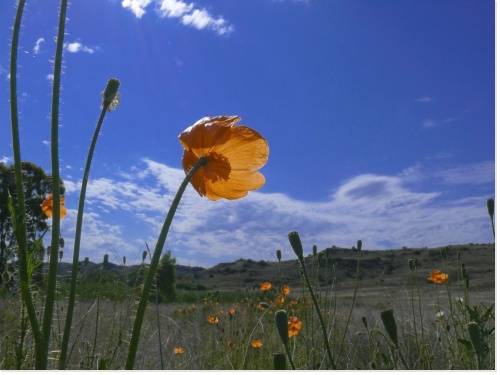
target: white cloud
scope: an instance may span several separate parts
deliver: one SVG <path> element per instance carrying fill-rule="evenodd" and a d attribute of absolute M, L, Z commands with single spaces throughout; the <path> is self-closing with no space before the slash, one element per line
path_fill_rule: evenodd
<path fill-rule="evenodd" d="M 54 75 L 52 74 L 48 74 L 46 77 L 47 80 L 52 81 L 54 80 Z"/>
<path fill-rule="evenodd" d="M 86 46 L 79 42 L 75 42 L 71 43 L 65 43 L 64 47 L 68 52 L 72 53 L 85 52 L 91 54 L 95 53 L 96 48 L 93 48 Z"/>
<path fill-rule="evenodd" d="M 428 103 L 432 101 L 432 98 L 428 96 L 425 96 L 415 99 L 416 102 L 423 103 Z"/>
<path fill-rule="evenodd" d="M 7 165 L 7 164 L 11 164 L 13 160 L 13 158 L 12 157 L 2 156 L 4 157 L 0 158 L 0 163 L 3 163 Z"/>
<path fill-rule="evenodd" d="M 45 40 L 44 38 L 40 38 L 36 41 L 35 45 L 33 49 L 33 53 L 36 54 L 40 53 L 41 45 L 41 44 L 45 42 Z"/>
<path fill-rule="evenodd" d="M 274 260 L 276 249 L 281 249 L 286 260 L 294 257 L 287 240 L 287 234 L 293 230 L 298 230 L 307 249 L 315 244 L 321 249 L 333 245 L 351 247 L 361 238 L 364 249 L 382 249 L 406 246 L 439 246 L 452 243 L 487 242 L 492 240 L 491 229 L 485 209 L 486 196 L 475 196 L 446 201 L 440 191 L 420 192 L 415 190 L 416 179 L 409 178 L 418 170 L 420 182 L 435 177 L 440 173 L 429 171 L 422 166 L 408 169 L 396 177 L 371 174 L 360 175 L 342 183 L 329 198 L 321 202 L 311 202 L 294 199 L 279 193 L 250 192 L 246 198 L 234 201 L 221 200 L 213 202 L 199 196 L 191 186 L 187 187 L 171 227 L 165 249 L 171 249 L 180 264 L 200 265 L 205 266 L 241 258 Z M 184 176 L 184 171 L 144 158 L 140 165 L 126 173 L 107 178 L 91 179 L 88 187 L 82 253 L 98 261 L 105 251 L 104 236 L 123 255 L 130 259 L 144 250 L 145 241 L 153 248 L 171 202 Z M 452 168 L 442 171 L 439 180 L 447 184 L 454 183 L 449 176 L 463 172 L 480 176 L 489 174 L 493 168 L 493 162 Z M 76 206 L 80 184 L 65 178 L 67 206 Z M 491 176 L 463 182 L 493 185 Z"/>
<path fill-rule="evenodd" d="M 122 3 L 122 7 L 123 7 L 132 11 L 137 18 L 141 18 L 145 13 L 145 8 L 150 4 L 152 0 L 123 0 Z"/>
<path fill-rule="evenodd" d="M 155 0 L 156 8 L 156 12 L 160 18 L 174 18 L 179 19 L 182 24 L 186 26 L 193 27 L 200 30 L 206 29 L 214 31 L 219 35 L 225 35 L 230 33 L 234 30 L 234 26 L 230 24 L 221 16 L 213 17 L 207 9 L 200 7 L 194 3 L 188 3 L 181 0 Z M 146 9 L 152 2 L 152 0 L 125 0 L 121 2 L 123 7 L 132 11 L 137 18 L 141 18 L 146 13 Z"/>

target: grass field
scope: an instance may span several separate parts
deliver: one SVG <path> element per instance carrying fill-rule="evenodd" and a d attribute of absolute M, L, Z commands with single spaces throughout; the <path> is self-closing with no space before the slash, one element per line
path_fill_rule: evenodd
<path fill-rule="evenodd" d="M 469 244 L 436 249 L 405 249 L 389 251 L 361 251 L 357 290 L 355 300 L 357 251 L 350 249 L 329 248 L 305 259 L 314 292 L 326 329 L 335 369 L 495 369 L 494 310 L 488 309 L 494 305 L 494 246 Z M 291 357 L 286 359 L 288 369 L 292 362 L 297 369 L 327 369 L 333 367 L 327 354 L 318 313 L 296 261 L 272 262 L 239 260 L 206 269 L 179 267 L 178 282 L 202 283 L 207 289 L 198 291 L 178 290 L 176 302 L 164 304 L 149 303 L 142 331 L 135 365 L 136 369 L 273 369 L 275 352 L 287 352 L 276 326 L 275 313 L 283 309 L 302 323 L 297 335 L 290 336 L 287 345 Z M 139 269 L 135 267 L 113 267 L 101 285 L 83 272 L 80 277 L 79 294 L 86 295 L 76 303 L 67 369 L 123 369 L 126 357 L 140 285 L 129 285 Z M 5 295 L 1 301 L 0 326 L 5 337 L 0 348 L 2 369 L 34 369 L 33 343 L 29 328 L 23 333 L 27 321 L 18 295 Z M 61 274 L 53 324 L 49 368 L 56 368 L 67 302 L 64 278 Z M 392 310 L 397 330 L 397 346 L 381 318 L 381 311 Z M 448 284 L 436 284 L 427 280 L 429 272 L 438 268 L 450 275 Z M 481 348 L 474 348 L 468 325 L 472 320 L 478 323 Z M 467 289 L 461 274 L 462 268 L 466 269 L 470 280 Z M 412 270 L 408 267 L 408 259 L 418 259 L 418 267 Z M 271 282 L 271 289 L 260 291 L 260 284 L 265 281 Z M 289 286 L 290 293 L 284 296 L 280 291 L 280 284 Z"/>

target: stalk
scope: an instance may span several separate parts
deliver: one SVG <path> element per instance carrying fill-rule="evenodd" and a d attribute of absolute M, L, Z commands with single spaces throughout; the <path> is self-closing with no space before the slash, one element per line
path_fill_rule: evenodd
<path fill-rule="evenodd" d="M 69 339 L 71 329 L 74 310 L 76 299 L 76 288 L 78 272 L 78 267 L 81 239 L 81 233 L 83 222 L 83 217 L 85 202 L 86 191 L 89 178 L 90 170 L 97 139 L 106 113 L 112 105 L 113 101 L 117 95 L 117 91 L 119 86 L 119 81 L 111 78 L 103 95 L 103 100 L 101 113 L 95 129 L 89 150 L 83 176 L 82 184 L 80 194 L 75 234 L 72 269 L 70 285 L 70 289 L 67 312 L 58 366 L 61 371 L 66 368 Z"/>
<path fill-rule="evenodd" d="M 12 203 L 12 219 L 18 247 L 18 263 L 20 282 L 20 288 L 30 323 L 35 344 L 35 369 L 45 369 L 48 361 L 43 359 L 43 336 L 39 326 L 29 284 L 27 252 L 26 209 L 24 196 L 22 170 L 19 129 L 17 98 L 17 54 L 20 28 L 22 16 L 25 4 L 25 0 L 19 0 L 13 28 L 10 58 L 10 104 L 13 154 L 14 160 L 16 185 L 17 195 L 17 210 Z"/>
<path fill-rule="evenodd" d="M 42 324 L 44 365 L 43 368 L 47 368 L 47 362 L 54 306 L 58 261 L 60 230 L 60 184 L 58 138 L 59 122 L 59 107 L 60 89 L 64 34 L 67 5 L 67 0 L 61 0 L 56 50 L 54 65 L 54 72 L 51 121 L 51 154 L 52 176 L 52 186 L 53 206 L 52 227 L 51 250 L 50 254 L 45 307 Z"/>
<path fill-rule="evenodd" d="M 288 234 L 289 238 L 289 241 L 293 249 L 299 260 L 309 292 L 313 301 L 320 323 L 323 335 L 325 346 L 330 363 L 331 366 L 335 371 L 336 367 L 330 347 L 325 325 L 324 320 L 322 315 L 315 295 L 310 281 L 307 272 L 304 260 L 302 242 L 301 244 L 300 238 L 297 232 L 292 232 Z"/>
<path fill-rule="evenodd" d="M 338 356 L 337 357 L 337 362 L 339 361 L 340 355 L 341 354 L 345 339 L 348 327 L 353 310 L 356 298 L 358 286 L 360 270 L 360 258 L 362 243 L 362 241 L 358 240 L 357 243 L 357 268 L 355 286 L 353 298 L 350 310 L 344 331 Z"/>
<path fill-rule="evenodd" d="M 125 369 L 132 370 L 134 366 L 142 325 L 150 291 L 157 269 L 160 258 L 168 233 L 172 221 L 185 189 L 193 176 L 199 168 L 207 164 L 207 158 L 202 156 L 186 175 L 179 188 L 176 194 L 166 217 L 155 248 L 141 294 L 140 300 L 138 305 L 128 352 Z"/>

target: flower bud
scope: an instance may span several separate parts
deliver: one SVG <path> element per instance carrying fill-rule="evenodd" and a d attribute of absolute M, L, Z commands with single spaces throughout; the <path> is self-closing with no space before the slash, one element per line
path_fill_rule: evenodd
<path fill-rule="evenodd" d="M 488 213 L 491 218 L 493 218 L 494 212 L 494 199 L 491 198 L 487 200 L 487 203 Z"/>
<path fill-rule="evenodd" d="M 468 333 L 469 333 L 470 340 L 474 348 L 475 352 L 479 355 L 481 354 L 483 347 L 482 349 L 481 340 L 481 335 L 478 324 L 476 322 L 472 321 L 466 325 Z"/>
<path fill-rule="evenodd" d="M 278 261 L 281 261 L 281 255 L 282 257 L 281 250 L 278 249 L 276 252 L 276 254 Z"/>
<path fill-rule="evenodd" d="M 273 360 L 274 370 L 286 370 L 286 358 L 284 353 L 280 352 L 275 352 L 273 355 Z"/>
<path fill-rule="evenodd" d="M 284 310 L 280 310 L 275 313 L 275 319 L 278 332 L 281 338 L 284 345 L 287 345 L 288 339 L 289 338 L 288 333 L 288 319 L 287 312 Z"/>
<path fill-rule="evenodd" d="M 104 255 L 103 264 L 103 269 L 106 269 L 109 263 L 109 255 L 107 254 Z"/>
<path fill-rule="evenodd" d="M 294 231 L 289 233 L 288 238 L 289 236 L 289 241 L 293 250 L 299 259 L 303 259 L 303 249 L 301 241 L 298 232 Z"/>
<path fill-rule="evenodd" d="M 357 251 L 360 252 L 362 248 L 362 242 L 363 241 L 359 240 L 357 242 Z"/>
<path fill-rule="evenodd" d="M 118 106 L 119 98 L 118 89 L 120 85 L 120 81 L 118 79 L 112 78 L 108 80 L 107 85 L 105 90 L 102 94 L 103 101 L 102 104 L 104 108 L 104 106 L 109 107 L 109 111 L 110 110 Z"/>
<path fill-rule="evenodd" d="M 390 338 L 397 347 L 398 345 L 398 341 L 397 328 L 394 316 L 393 311 L 394 310 L 391 309 L 381 312 L 381 318 L 385 328 Z"/>
<path fill-rule="evenodd" d="M 415 261 L 413 259 L 409 259 L 408 261 L 408 265 L 410 270 L 414 270 L 415 268 Z"/>

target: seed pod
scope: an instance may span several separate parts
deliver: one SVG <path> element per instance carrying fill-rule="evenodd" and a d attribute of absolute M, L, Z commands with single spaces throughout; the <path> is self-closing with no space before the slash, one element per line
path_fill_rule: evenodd
<path fill-rule="evenodd" d="M 413 259 L 409 259 L 408 261 L 408 265 L 410 270 L 414 270 L 415 268 L 415 263 Z"/>
<path fill-rule="evenodd" d="M 104 255 L 103 264 L 103 268 L 106 269 L 109 263 L 109 255 L 107 254 Z"/>
<path fill-rule="evenodd" d="M 273 355 L 273 360 L 274 370 L 286 370 L 286 358 L 284 353 L 280 352 L 275 352 Z"/>
<path fill-rule="evenodd" d="M 276 255 L 279 262 L 281 259 L 282 253 L 281 255 L 281 250 L 278 249 L 276 252 Z"/>

